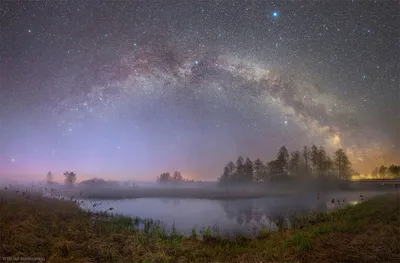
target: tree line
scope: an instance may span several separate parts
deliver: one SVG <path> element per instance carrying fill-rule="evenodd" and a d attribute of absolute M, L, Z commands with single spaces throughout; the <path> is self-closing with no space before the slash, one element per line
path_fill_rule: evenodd
<path fill-rule="evenodd" d="M 76 178 L 76 173 L 72 172 L 65 171 L 63 175 L 64 175 L 64 183 L 67 185 L 74 185 L 76 181 L 77 177 Z M 54 176 L 52 172 L 50 171 L 49 171 L 46 176 L 46 181 L 48 185 L 54 184 Z"/>
<path fill-rule="evenodd" d="M 382 165 L 378 168 L 377 166 L 373 171 L 372 170 L 371 177 L 379 179 L 391 178 L 395 178 L 400 177 L 400 165 L 397 165 L 393 164 L 388 167 Z"/>
<path fill-rule="evenodd" d="M 253 162 L 248 156 L 245 160 L 242 156 L 238 157 L 236 163 L 230 162 L 224 167 L 223 172 L 218 181 L 220 185 L 224 185 L 232 183 L 249 182 L 281 181 L 299 175 L 307 175 L 317 177 L 336 177 L 340 180 L 344 180 L 349 179 L 352 173 L 351 163 L 347 155 L 344 150 L 339 149 L 334 153 L 333 157 L 328 156 L 325 150 L 322 146 L 318 147 L 314 144 L 311 148 L 304 146 L 302 150 L 297 150 L 289 153 L 286 147 L 282 146 L 278 151 L 276 159 L 268 162 L 264 163 L 258 158 Z"/>
<path fill-rule="evenodd" d="M 172 182 L 194 182 L 194 180 L 190 180 L 183 177 L 179 171 L 175 171 L 171 176 L 169 172 L 163 173 L 159 176 L 157 178 L 157 182 L 161 183 Z"/>

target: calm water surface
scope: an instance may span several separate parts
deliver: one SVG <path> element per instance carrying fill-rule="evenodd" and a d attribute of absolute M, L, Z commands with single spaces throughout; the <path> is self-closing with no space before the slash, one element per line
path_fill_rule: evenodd
<path fill-rule="evenodd" d="M 128 216 L 144 218 L 149 218 L 162 221 L 169 230 L 175 222 L 176 230 L 186 234 L 190 234 L 193 228 L 211 227 L 212 228 L 217 226 L 220 233 L 231 233 L 244 232 L 254 233 L 262 227 L 268 227 L 275 230 L 276 226 L 273 221 L 279 217 L 286 216 L 290 213 L 297 212 L 303 212 L 312 210 L 317 211 L 327 211 L 331 209 L 344 206 L 335 202 L 334 208 L 330 202 L 332 198 L 341 200 L 346 199 L 346 203 L 356 203 L 359 199 L 360 192 L 334 192 L 336 193 L 321 194 L 319 201 L 316 195 L 309 195 L 286 197 L 274 197 L 251 199 L 225 200 L 185 199 L 171 199 L 149 198 L 114 200 L 83 200 L 82 208 L 93 211 L 105 211 L 112 207 L 114 212 Z M 362 192 L 366 200 L 383 192 Z"/>

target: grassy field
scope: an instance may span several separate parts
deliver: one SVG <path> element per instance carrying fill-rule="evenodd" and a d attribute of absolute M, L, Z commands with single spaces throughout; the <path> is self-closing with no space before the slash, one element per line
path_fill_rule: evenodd
<path fill-rule="evenodd" d="M 22 194 L 3 190 L 0 194 L 1 199 L 0 210 L 0 260 L 4 257 L 45 257 L 47 262 L 204 262 L 400 262 L 400 213 L 397 209 L 396 197 L 392 195 L 380 196 L 361 204 L 326 214 L 311 214 L 306 217 L 294 219 L 294 228 L 290 229 L 283 227 L 278 231 L 274 232 L 263 231 L 258 238 L 252 240 L 237 236 L 233 241 L 223 240 L 217 236 L 212 237 L 210 230 L 193 231 L 193 237 L 184 237 L 175 231 L 167 233 L 156 224 L 146 220 L 143 231 L 137 229 L 138 220 L 124 217 L 107 217 L 104 213 L 95 219 L 93 214 L 80 210 L 74 202 L 50 199 L 38 196 Z"/>

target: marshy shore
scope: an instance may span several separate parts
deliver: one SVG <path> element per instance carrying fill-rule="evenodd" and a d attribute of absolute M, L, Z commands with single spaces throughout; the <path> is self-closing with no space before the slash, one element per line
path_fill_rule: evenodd
<path fill-rule="evenodd" d="M 0 211 L 1 216 L 0 229 L 2 243 L 0 253 L 1 257 L 45 257 L 47 262 L 400 262 L 400 213 L 397 209 L 397 198 L 393 195 L 379 196 L 356 206 L 351 206 L 326 214 L 313 214 L 297 219 L 292 228 L 281 227 L 278 231 L 263 231 L 254 239 L 237 236 L 232 240 L 224 239 L 209 231 L 194 232 L 191 237 L 185 237 L 174 230 L 166 231 L 151 222 L 145 222 L 145 229 L 136 228 L 138 219 L 120 216 L 113 216 L 103 220 L 107 215 L 97 215 L 94 219 L 93 214 L 81 210 L 74 202 L 47 198 L 34 194 L 28 195 L 1 190 L 0 194 L 1 198 Z"/>

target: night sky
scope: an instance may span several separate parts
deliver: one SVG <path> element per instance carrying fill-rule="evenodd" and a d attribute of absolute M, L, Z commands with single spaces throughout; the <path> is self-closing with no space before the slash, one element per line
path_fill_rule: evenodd
<path fill-rule="evenodd" d="M 75 171 L 79 180 L 96 176 L 108 179 L 154 180 L 162 172 L 180 170 L 184 177 L 213 181 L 221 174 L 225 164 L 241 155 L 268 161 L 274 159 L 280 146 L 285 144 L 290 151 L 313 143 L 324 146 L 329 153 L 341 147 L 347 151 L 356 170 L 364 173 L 381 164 L 400 163 L 400 2 L 392 0 L 372 1 L 262 1 L 137 0 L 129 1 L 1 1 L 0 168 L 0 178 L 43 179 L 50 169 L 60 181 L 65 170 Z"/>

